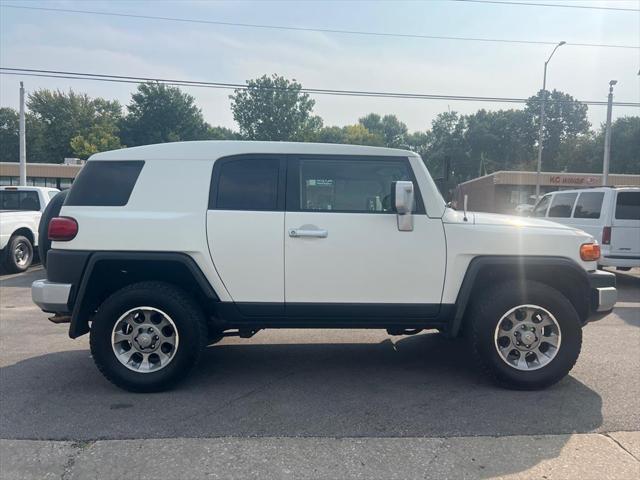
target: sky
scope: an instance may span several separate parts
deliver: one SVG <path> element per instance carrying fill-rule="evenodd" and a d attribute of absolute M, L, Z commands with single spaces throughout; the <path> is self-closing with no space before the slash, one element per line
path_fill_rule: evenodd
<path fill-rule="evenodd" d="M 308 88 L 387 91 L 435 94 L 525 98 L 535 94 L 542 86 L 543 65 L 554 46 L 492 43 L 275 30 L 5 8 L 0 8 L 0 66 L 221 82 L 242 83 L 251 78 L 274 73 L 295 79 Z M 166 1 L 124 0 L 60 1 L 0 0 L 0 5 L 36 6 L 257 24 L 397 33 L 568 42 L 556 52 L 549 64 L 547 88 L 561 90 L 581 100 L 607 100 L 609 80 L 618 80 L 614 94 L 617 101 L 640 102 L 640 50 L 575 46 L 570 43 L 598 43 L 640 46 L 640 12 L 460 2 L 445 0 L 417 1 Z M 412 130 L 427 130 L 438 113 L 449 110 L 467 114 L 481 109 L 523 108 L 519 105 L 455 101 L 317 96 L 314 112 L 322 117 L 326 125 L 350 125 L 368 113 L 395 114 Z M 118 100 L 126 106 L 135 85 L 76 80 L 0 75 L 0 106 L 18 107 L 19 80 L 24 81 L 27 92 L 42 88 L 72 90 Z M 230 110 L 229 91 L 191 87 L 183 89 L 194 96 L 208 123 L 237 129 Z M 587 1 L 529 0 L 529 2 L 622 7 L 640 10 L 640 0 Z M 606 119 L 606 107 L 589 106 L 589 119 L 595 129 Z M 613 116 L 640 115 L 639 107 L 614 107 Z"/>

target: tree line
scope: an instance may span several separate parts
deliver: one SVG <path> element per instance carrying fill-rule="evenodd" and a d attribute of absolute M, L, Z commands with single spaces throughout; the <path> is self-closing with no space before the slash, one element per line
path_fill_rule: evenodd
<path fill-rule="evenodd" d="M 420 154 L 435 177 L 444 177 L 455 183 L 499 170 L 534 170 L 536 163 L 540 101 L 547 94 L 545 124 L 543 132 L 543 171 L 601 172 L 604 140 L 604 127 L 593 129 L 587 119 L 587 106 L 561 91 L 539 92 L 528 99 L 523 109 L 485 110 L 466 115 L 451 111 L 440 113 L 424 131 L 409 132 L 407 126 L 394 115 L 369 114 L 346 126 L 327 126 L 314 112 L 315 101 L 302 88 L 300 83 L 277 75 L 265 76 L 247 81 L 246 89 L 236 90 L 230 97 L 231 109 L 239 130 L 212 126 L 206 122 L 194 98 L 177 87 L 156 83 L 139 84 L 125 108 L 117 101 L 90 97 L 84 93 L 41 90 L 28 94 L 26 119 L 27 157 L 29 162 L 61 163 L 66 156 L 84 158 L 101 151 L 157 143 L 191 140 L 215 140 L 232 139 L 340 143 L 392 147 L 410 149 Z M 640 173 L 640 116 L 619 117 L 613 124 L 611 146 L 611 173 Z M 0 161 L 18 161 L 19 117 L 13 108 L 0 108 Z"/>

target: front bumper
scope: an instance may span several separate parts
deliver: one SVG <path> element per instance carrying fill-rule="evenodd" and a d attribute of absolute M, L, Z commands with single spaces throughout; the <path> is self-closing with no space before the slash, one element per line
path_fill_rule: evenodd
<path fill-rule="evenodd" d="M 588 274 L 591 292 L 591 307 L 592 317 L 598 317 L 589 319 L 593 320 L 601 318 L 608 313 L 613 310 L 618 296 L 616 286 L 616 277 L 612 272 L 599 271 L 589 272 Z"/>
<path fill-rule="evenodd" d="M 31 289 L 33 302 L 46 312 L 53 313 L 66 314 L 70 312 L 69 304 L 69 300 L 72 284 L 59 283 L 51 282 L 47 280 L 38 280 L 32 283 Z"/>

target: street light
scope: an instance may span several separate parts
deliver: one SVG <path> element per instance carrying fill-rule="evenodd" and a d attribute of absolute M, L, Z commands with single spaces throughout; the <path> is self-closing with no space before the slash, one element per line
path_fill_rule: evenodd
<path fill-rule="evenodd" d="M 542 93 L 540 112 L 538 147 L 537 172 L 536 181 L 536 199 L 539 199 L 540 195 L 540 182 L 542 161 L 543 139 L 543 131 L 545 115 L 546 87 L 546 83 L 547 67 L 549 62 L 558 48 L 566 44 L 566 41 L 560 41 L 554 48 L 546 62 L 544 64 L 544 69 Z"/>
<path fill-rule="evenodd" d="M 617 80 L 611 80 L 609 83 L 609 88 L 608 103 L 606 125 L 604 147 L 603 169 L 602 184 L 604 186 L 606 186 L 608 182 L 609 167 L 610 159 L 610 150 L 611 128 L 612 107 L 613 93 L 613 86 L 617 84 Z"/>

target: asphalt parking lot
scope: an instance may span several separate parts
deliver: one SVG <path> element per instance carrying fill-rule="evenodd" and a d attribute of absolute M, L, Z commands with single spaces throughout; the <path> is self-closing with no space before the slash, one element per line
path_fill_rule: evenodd
<path fill-rule="evenodd" d="M 0 277 L 0 438 L 8 440 L 59 440 L 75 453 L 94 442 L 103 440 L 180 439 L 184 448 L 189 448 L 189 439 L 219 439 L 233 452 L 232 465 L 245 446 L 228 446 L 239 439 L 260 442 L 267 455 L 286 447 L 287 439 L 314 439 L 319 443 L 307 446 L 312 451 L 323 450 L 339 463 L 339 456 L 325 442 L 338 439 L 354 439 L 359 446 L 378 441 L 367 452 L 383 451 L 402 459 L 408 450 L 393 443 L 402 438 L 416 442 L 418 451 L 440 448 L 428 442 L 452 442 L 461 437 L 506 437 L 523 446 L 533 441 L 525 454 L 478 477 L 523 473 L 556 456 L 574 441 L 571 434 L 597 434 L 622 446 L 620 453 L 640 473 L 639 453 L 609 432 L 640 432 L 640 272 L 618 274 L 619 304 L 611 315 L 585 328 L 582 355 L 570 376 L 548 390 L 536 392 L 518 392 L 499 389 L 478 374 L 463 342 L 447 340 L 432 332 L 408 337 L 391 337 L 380 331 L 340 330 L 286 330 L 261 332 L 249 340 L 229 338 L 208 349 L 194 375 L 172 392 L 149 395 L 127 393 L 111 385 L 97 371 L 90 356 L 87 337 L 69 340 L 66 325 L 54 325 L 31 303 L 29 287 L 33 280 L 44 277 L 44 271 L 38 266 L 27 273 Z M 5 461 L 16 444 L 4 442 Z M 548 436 L 554 441 L 535 446 L 539 436 Z M 509 448 L 509 443 L 486 448 Z"/>

